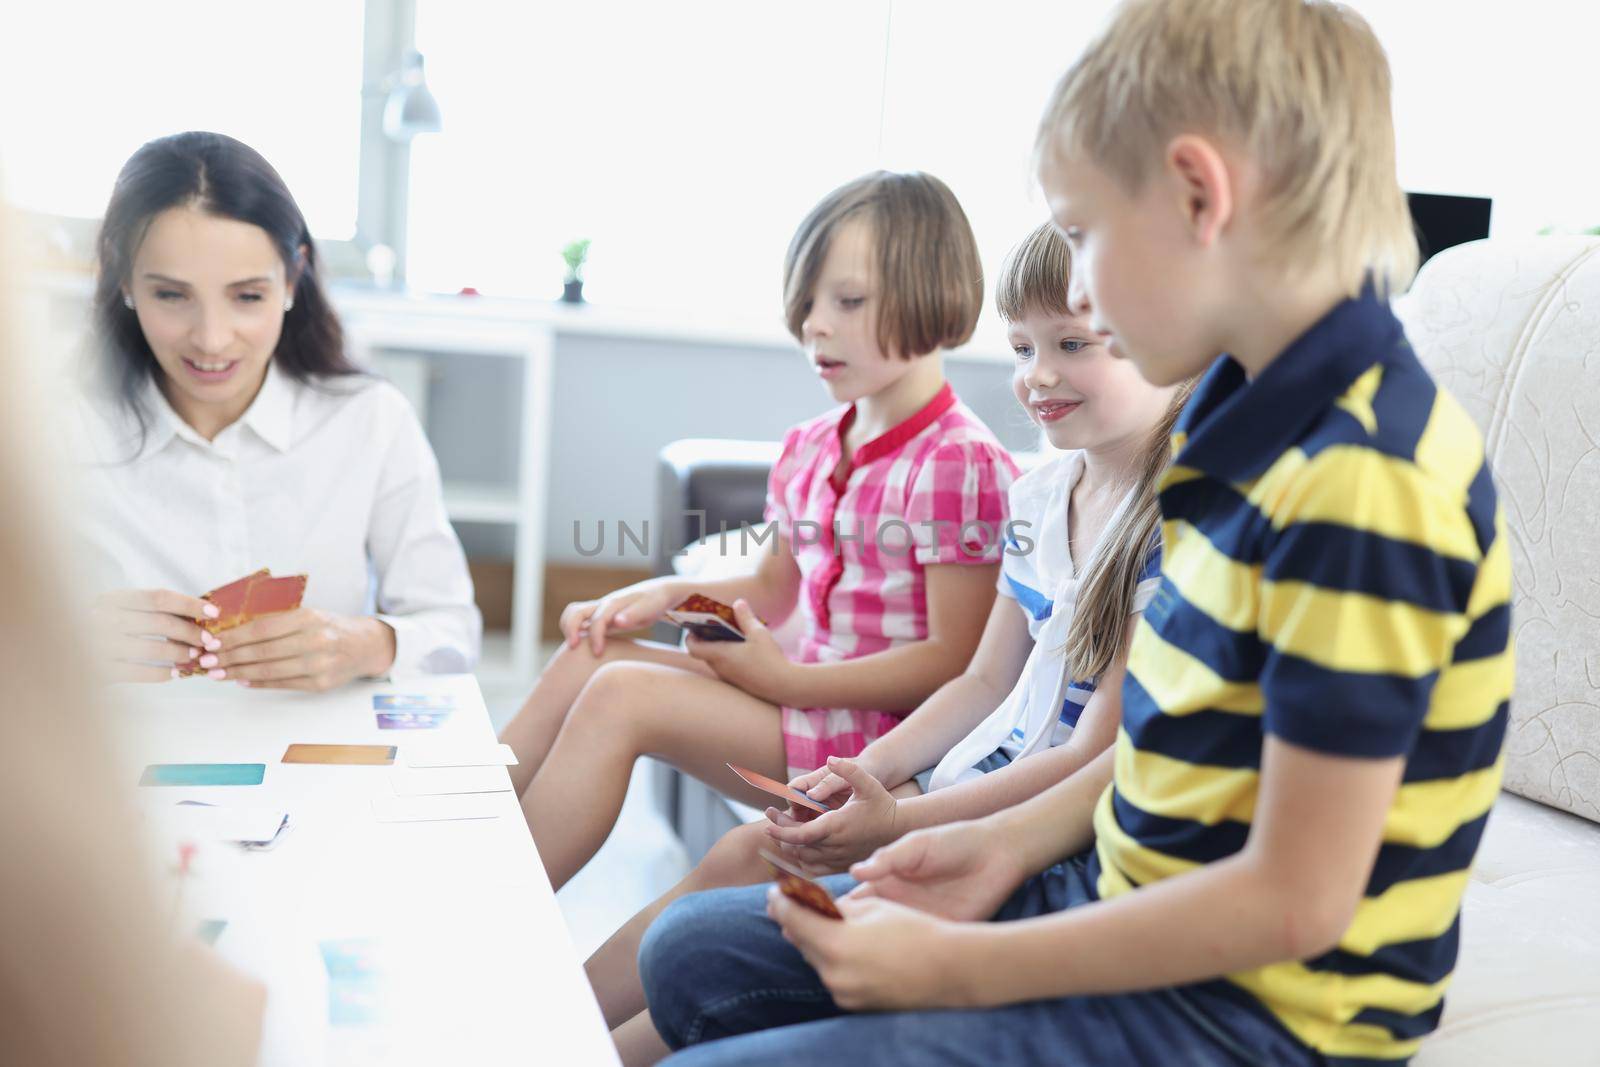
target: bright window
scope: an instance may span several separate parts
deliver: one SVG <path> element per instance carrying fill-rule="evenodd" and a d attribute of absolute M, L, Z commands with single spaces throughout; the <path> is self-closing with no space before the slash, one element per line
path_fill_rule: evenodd
<path fill-rule="evenodd" d="M 355 234 L 360 134 L 363 0 L 280 0 L 264 5 L 177 0 L 132 4 L 56 0 L 28 5 L 26 17 L 13 12 L 0 36 L 0 163 L 9 197 L 22 208 L 54 215 L 96 218 L 103 212 L 118 170 L 139 145 L 159 136 L 191 129 L 216 130 L 243 140 L 262 153 L 282 175 L 318 237 L 347 240 Z"/>

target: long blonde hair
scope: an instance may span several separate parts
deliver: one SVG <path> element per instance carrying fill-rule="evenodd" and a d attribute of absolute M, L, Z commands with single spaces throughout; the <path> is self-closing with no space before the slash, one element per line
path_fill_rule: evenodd
<path fill-rule="evenodd" d="M 1179 387 L 1168 409 L 1141 445 L 1136 462 L 1137 477 L 1126 505 L 1117 512 L 1103 534 L 1080 581 L 1076 607 L 1062 651 L 1074 680 L 1097 678 L 1127 652 L 1127 622 L 1147 559 L 1159 536 L 1160 516 L 1157 488 L 1171 457 L 1170 438 L 1174 423 L 1194 388 L 1194 379 Z M 1014 323 L 1033 309 L 1057 315 L 1071 314 L 1068 292 L 1072 259 L 1066 242 L 1052 223 L 1037 227 L 1008 256 L 997 279 L 996 306 L 1003 319 Z"/>

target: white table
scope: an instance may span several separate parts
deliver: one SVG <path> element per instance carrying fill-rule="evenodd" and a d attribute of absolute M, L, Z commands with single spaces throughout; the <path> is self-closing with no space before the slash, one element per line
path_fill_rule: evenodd
<path fill-rule="evenodd" d="M 359 684 L 319 696 L 251 690 L 201 679 L 112 690 L 110 703 L 122 733 L 120 757 L 131 788 L 147 763 L 264 763 L 265 781 L 254 787 L 148 787 L 135 790 L 141 809 L 158 814 L 181 799 L 287 809 L 292 825 L 273 851 L 251 853 L 223 843 L 202 846 L 191 877 L 180 882 L 171 872 L 177 852 L 170 825 L 160 816 L 146 820 L 163 879 L 159 887 L 186 929 L 203 919 L 228 920 L 216 949 L 270 988 L 261 1064 L 301 1067 L 354 1064 L 614 1064 L 618 1061 L 513 792 L 492 794 L 499 818 L 456 822 L 378 823 L 371 798 L 395 795 L 388 767 L 282 764 L 279 759 L 290 743 L 374 743 L 399 745 L 401 767 L 407 745 L 496 741 L 476 681 L 471 676 L 444 676 L 393 683 Z M 382 1021 L 366 1026 L 330 1026 L 328 1019 L 328 979 L 318 942 L 349 937 L 377 938 L 382 975 Z M 432 730 L 379 730 L 370 697 L 383 692 L 450 694 L 457 706 L 442 728 Z"/>

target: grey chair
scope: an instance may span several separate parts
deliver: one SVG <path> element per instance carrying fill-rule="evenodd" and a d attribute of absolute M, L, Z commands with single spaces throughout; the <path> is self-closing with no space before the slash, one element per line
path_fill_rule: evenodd
<path fill-rule="evenodd" d="M 681 550 L 707 534 L 762 521 L 769 473 L 781 450 L 778 442 L 701 439 L 684 439 L 670 443 L 661 450 L 658 461 L 656 527 L 653 568 L 656 576 L 674 574 L 673 559 Z M 693 863 L 698 861 L 718 838 L 741 821 L 720 793 L 658 761 L 655 765 L 655 794 L 657 802 L 683 841 Z M 680 636 L 676 628 L 662 625 L 654 636 L 661 641 L 676 642 Z"/>

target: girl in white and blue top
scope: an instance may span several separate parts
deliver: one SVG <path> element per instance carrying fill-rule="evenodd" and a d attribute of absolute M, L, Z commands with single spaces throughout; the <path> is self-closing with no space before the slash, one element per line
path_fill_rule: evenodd
<path fill-rule="evenodd" d="M 915 776 L 923 792 L 944 788 L 1068 740 L 1096 687 L 1096 678 L 1075 678 L 1064 654 L 1083 576 L 1074 566 L 1069 548 L 1068 501 L 1084 471 L 1084 452 L 1072 451 L 1052 458 L 1017 481 L 1011 489 L 1012 525 L 998 585 L 998 595 L 1011 599 L 1026 618 L 1033 645 L 1020 678 L 1004 702 L 941 759 L 937 766 Z M 1128 613 L 1141 614 L 1160 585 L 1160 541 L 1150 540 Z M 1124 496 L 1107 527 L 1111 529 L 1130 502 L 1131 493 Z M 1104 536 L 1094 550 L 1099 551 L 1106 545 Z"/>

